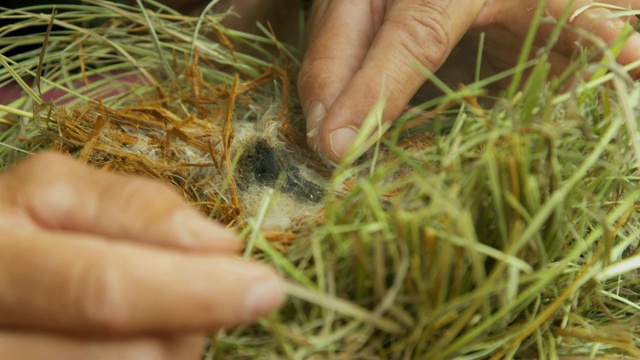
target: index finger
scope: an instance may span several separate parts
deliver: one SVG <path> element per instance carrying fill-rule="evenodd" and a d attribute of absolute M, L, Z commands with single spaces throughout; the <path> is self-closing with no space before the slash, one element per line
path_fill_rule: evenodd
<path fill-rule="evenodd" d="M 399 116 L 404 107 L 427 78 L 413 66 L 416 61 L 433 73 L 440 67 L 454 47 L 473 23 L 483 5 L 483 1 L 441 0 L 427 2 L 414 0 L 399 0 L 392 5 L 369 51 L 363 61 L 362 66 L 340 94 L 330 109 L 319 131 L 320 150 L 331 160 L 337 161 L 343 156 L 357 135 L 360 126 L 380 96 L 384 97 L 386 105 L 383 114 L 383 122 L 391 122 Z"/>
<path fill-rule="evenodd" d="M 24 230 L 7 227 L 0 230 L 0 327 L 80 332 L 84 335 L 95 334 L 127 334 L 131 333 L 207 331 L 246 323 L 276 307 L 282 300 L 279 277 L 274 270 L 264 265 L 244 260 L 228 254 L 175 251 L 166 248 L 125 241 L 111 241 L 95 236 L 71 233 Z"/>
<path fill-rule="evenodd" d="M 298 77 L 298 91 L 307 122 L 308 141 L 311 148 L 317 151 L 317 141 L 318 129 L 324 120 L 328 108 L 330 108 L 338 96 L 360 68 L 363 60 L 373 40 L 375 31 L 380 25 L 384 11 L 381 0 L 346 1 L 317 0 L 313 2 L 313 6 L 310 12 L 310 27 L 309 42 Z"/>
<path fill-rule="evenodd" d="M 4 207 L 6 213 L 0 214 L 0 222 L 30 222 L 32 226 L 58 231 L 67 231 L 91 233 L 111 238 L 125 239 L 191 250 L 216 250 L 226 252 L 238 251 L 239 243 L 235 236 L 220 225 L 207 219 L 192 208 L 171 188 L 161 183 L 140 177 L 105 172 L 83 165 L 67 156 L 50 152 L 36 155 L 0 174 L 0 186 L 4 190 L 0 194 L 0 212 Z"/>

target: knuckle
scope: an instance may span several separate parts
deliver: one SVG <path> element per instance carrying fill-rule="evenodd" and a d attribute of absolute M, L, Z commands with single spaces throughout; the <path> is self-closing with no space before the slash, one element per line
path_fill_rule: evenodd
<path fill-rule="evenodd" d="M 182 210 L 189 208 L 186 201 L 177 191 L 163 183 L 157 181 L 136 176 L 130 176 L 127 180 L 117 185 L 117 189 L 105 192 L 111 196 L 110 201 L 127 207 L 132 212 L 140 211 L 141 213 L 139 220 L 144 221 L 143 219 L 166 222 L 171 221 L 176 213 L 178 213 Z M 150 206 L 150 204 L 155 204 L 155 206 Z"/>
<path fill-rule="evenodd" d="M 302 62 L 297 81 L 298 87 L 303 88 L 306 86 L 313 86 L 316 81 L 322 79 L 321 76 L 328 73 L 332 69 L 332 65 L 336 60 L 326 56 L 316 56 L 312 57 L 306 56 Z"/>
<path fill-rule="evenodd" d="M 109 193 L 117 198 L 111 200 L 115 203 L 122 204 L 133 211 L 139 210 L 144 212 L 140 219 L 155 219 L 167 221 L 172 217 L 174 213 L 188 206 L 185 199 L 181 196 L 172 188 L 158 181 L 135 176 L 130 176 L 128 180 Z M 154 203 L 157 205 L 149 206 Z"/>
<path fill-rule="evenodd" d="M 128 309 L 125 296 L 123 278 L 119 267 L 111 265 L 108 256 L 96 256 L 89 261 L 86 257 L 77 267 L 70 286 L 79 322 L 88 329 L 116 333 L 126 330 L 130 315 Z"/>
<path fill-rule="evenodd" d="M 310 101 L 315 98 L 325 98 L 329 88 L 332 89 L 335 85 L 335 69 L 336 59 L 328 56 L 315 56 L 311 58 L 307 56 L 303 61 L 297 79 L 297 89 L 303 107 L 308 106 Z"/>
<path fill-rule="evenodd" d="M 159 197 L 164 198 L 168 198 L 172 200 L 178 201 L 179 197 L 177 193 L 161 182 L 136 176 L 127 176 L 127 181 L 118 188 L 116 194 L 121 194 L 122 200 L 126 203 L 133 201 L 137 201 L 146 202 L 150 199 L 154 199 Z"/>
<path fill-rule="evenodd" d="M 300 86 L 304 85 L 308 79 L 308 78 L 313 71 L 313 67 L 311 64 L 313 61 L 308 58 L 308 56 L 304 57 L 299 70 L 298 75 L 297 81 L 297 85 Z"/>
<path fill-rule="evenodd" d="M 73 167 L 77 165 L 75 161 L 64 155 L 50 151 L 31 156 L 17 165 L 6 173 L 0 174 L 4 189 L 10 189 L 5 195 L 7 201 L 25 212 L 30 216 L 48 226 L 54 223 L 53 219 L 67 212 L 77 199 L 72 182 L 75 176 L 69 175 L 74 172 Z M 50 210 L 57 209 L 56 213 Z"/>
<path fill-rule="evenodd" d="M 404 36 L 400 37 L 398 44 L 402 53 L 406 54 L 419 62 L 432 71 L 440 67 L 446 58 L 453 44 L 451 36 L 452 30 L 452 24 L 445 7 L 438 5 L 433 2 L 427 2 L 413 9 L 409 9 L 405 13 L 402 18 L 393 21 L 393 26 L 397 27 Z"/>
<path fill-rule="evenodd" d="M 62 154 L 51 151 L 46 151 L 31 156 L 20 163 L 13 169 L 10 171 L 14 171 L 17 176 L 20 180 L 18 181 L 35 181 L 40 178 L 31 176 L 37 172 L 44 173 L 45 169 L 52 169 L 61 168 L 63 169 L 72 165 L 74 161 Z M 57 171 L 47 171 L 47 181 L 53 180 L 60 178 Z"/>

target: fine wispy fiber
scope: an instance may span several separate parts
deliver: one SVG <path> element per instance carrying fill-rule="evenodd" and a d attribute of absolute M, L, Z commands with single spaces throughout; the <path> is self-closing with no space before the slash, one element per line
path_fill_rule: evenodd
<path fill-rule="evenodd" d="M 304 122 L 294 88 L 301 52 L 279 41 L 267 26 L 260 37 L 224 28 L 219 22 L 225 15 L 205 11 L 201 17 L 187 17 L 149 0 L 143 9 L 101 1 L 87 1 L 82 5 L 0 10 L 0 18 L 13 20 L 0 28 L 0 86 L 18 85 L 21 92 L 8 103 L 0 104 L 0 166 L 5 167 L 37 151 L 49 148 L 71 154 L 88 164 L 113 171 L 140 174 L 170 184 L 199 210 L 240 233 L 245 241 L 244 255 L 273 264 L 285 278 L 289 298 L 282 309 L 250 326 L 214 333 L 202 355 L 206 359 L 547 359 L 640 358 L 640 269 L 639 136 L 640 88 L 626 73 L 640 62 L 622 68 L 613 61 L 620 45 L 599 49 L 603 58 L 584 53 L 560 76 L 550 77 L 549 46 L 510 70 L 454 89 L 432 77 L 442 94 L 408 111 L 364 156 L 352 150 L 335 170 L 329 168 L 305 145 Z M 363 126 L 374 130 L 381 118 L 381 102 Z M 510 85 L 495 97 L 485 89 L 510 81 Z M 359 149 L 372 140 L 362 135 L 351 148 Z M 16 36 L 16 29 L 37 27 L 31 34 Z"/>

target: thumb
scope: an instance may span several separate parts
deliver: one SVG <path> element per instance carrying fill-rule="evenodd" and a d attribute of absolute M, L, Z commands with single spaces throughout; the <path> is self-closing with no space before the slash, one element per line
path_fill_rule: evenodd
<path fill-rule="evenodd" d="M 413 95 L 426 80 L 425 76 L 412 65 L 417 61 L 433 73 L 440 67 L 454 47 L 473 23 L 485 1 L 453 0 L 420 1 L 416 0 L 399 0 L 392 5 L 364 60 L 360 69 L 346 86 L 331 107 L 319 129 L 319 150 L 330 160 L 339 162 L 355 138 L 362 123 L 377 101 L 379 95 L 383 95 L 386 104 L 383 114 L 383 122 L 388 123 L 394 121 L 400 114 Z M 358 149 L 363 152 L 367 149 Z"/>
<path fill-rule="evenodd" d="M 234 235 L 226 231 L 222 226 L 207 219 L 194 210 L 177 194 L 164 184 L 139 177 L 116 174 L 97 170 L 67 157 L 52 152 L 35 155 L 19 164 L 0 173 L 0 213 L 0 225 L 13 226 L 19 224 L 57 231 L 79 232 L 105 236 L 109 238 L 136 241 L 186 249 L 234 252 L 240 247 Z"/>

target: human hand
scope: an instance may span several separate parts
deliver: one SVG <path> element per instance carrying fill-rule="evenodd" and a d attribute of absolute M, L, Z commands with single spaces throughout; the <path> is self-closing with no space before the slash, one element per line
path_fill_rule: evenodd
<path fill-rule="evenodd" d="M 68 157 L 44 152 L 0 173 L 0 324 L 0 351 L 3 359 L 136 359 L 143 358 L 164 359 L 198 359 L 203 348 L 206 331 L 247 323 L 277 307 L 283 298 L 278 275 L 267 266 L 238 258 L 235 254 L 239 247 L 236 238 L 221 226 L 205 218 L 185 203 L 178 195 L 162 184 L 141 178 L 104 172 L 83 166 Z"/>
<path fill-rule="evenodd" d="M 332 162 L 339 161 L 350 146 L 366 116 L 381 94 L 386 102 L 381 119 L 387 124 L 398 117 L 407 103 L 426 80 L 426 76 L 415 68 L 414 63 L 418 62 L 431 72 L 438 70 L 459 41 L 470 28 L 487 29 L 486 53 L 508 65 L 514 65 L 538 4 L 538 0 L 440 0 L 427 2 L 416 0 L 373 0 L 361 1 L 315 0 L 310 13 L 308 47 L 298 79 L 298 89 L 303 109 L 307 119 L 307 136 L 310 147 Z M 576 17 L 569 25 L 585 30 L 599 37 L 607 43 L 612 43 L 625 23 L 625 19 L 604 17 L 613 11 L 600 7 L 593 7 Z M 551 58 L 554 66 L 565 66 L 579 46 L 576 42 L 588 43 L 587 39 L 581 39 L 575 31 L 563 30 Z M 569 5 L 574 11 L 594 2 L 590 0 L 547 0 L 546 14 L 558 19 Z M 617 60 L 621 63 L 627 64 L 640 59 L 640 34 L 633 33 Z M 602 3 L 640 10 L 640 0 L 607 0 Z M 544 46 L 553 26 L 546 25 L 541 27 L 537 37 L 537 46 Z"/>

